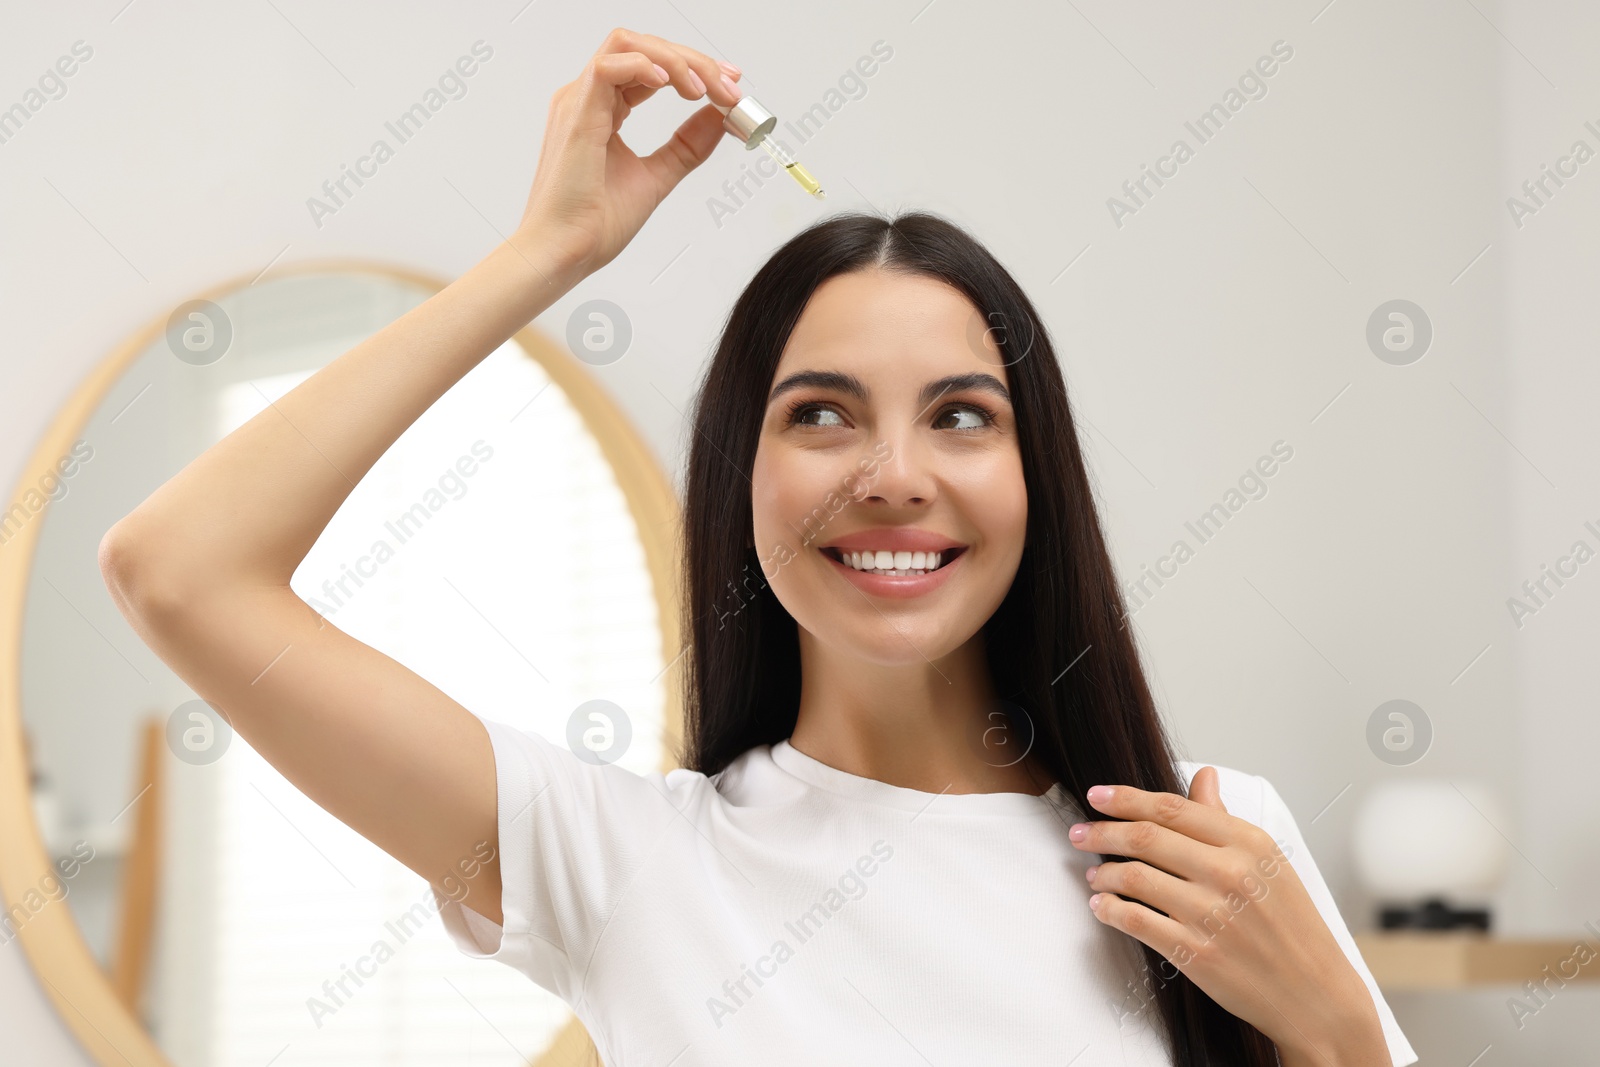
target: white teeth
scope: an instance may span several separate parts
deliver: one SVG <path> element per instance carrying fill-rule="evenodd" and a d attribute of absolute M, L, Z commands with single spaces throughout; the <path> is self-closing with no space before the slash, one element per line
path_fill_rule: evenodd
<path fill-rule="evenodd" d="M 893 575 L 920 575 L 938 569 L 942 561 L 942 552 L 927 552 L 852 551 L 840 553 L 843 562 L 854 569 L 866 572 Z"/>

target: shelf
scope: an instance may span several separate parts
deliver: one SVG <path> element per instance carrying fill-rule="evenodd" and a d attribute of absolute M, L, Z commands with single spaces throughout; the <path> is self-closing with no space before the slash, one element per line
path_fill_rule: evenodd
<path fill-rule="evenodd" d="M 1564 981 L 1600 981 L 1600 934 L 1576 933 L 1569 939 L 1509 939 L 1480 934 L 1449 932 L 1409 932 L 1401 933 L 1372 933 L 1356 936 L 1357 946 L 1383 991 L 1458 989 L 1498 984 L 1516 986 L 1553 976 Z"/>

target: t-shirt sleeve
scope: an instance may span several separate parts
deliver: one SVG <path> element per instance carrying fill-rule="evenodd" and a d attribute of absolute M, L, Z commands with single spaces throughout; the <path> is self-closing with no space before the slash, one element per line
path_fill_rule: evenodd
<path fill-rule="evenodd" d="M 662 774 L 640 775 L 614 764 L 593 764 L 541 736 L 490 720 L 482 720 L 492 742 L 496 778 L 498 849 L 502 886 L 503 923 L 497 924 L 471 908 L 465 899 L 453 899 L 433 887 L 441 921 L 454 946 L 467 956 L 503 962 L 569 1003 L 577 1001 L 588 963 L 607 920 L 646 859 L 649 846 L 665 823 L 677 817 L 682 798 L 674 796 Z M 688 772 L 673 772 L 673 781 L 686 782 Z"/>
<path fill-rule="evenodd" d="M 1417 1062 L 1418 1057 L 1406 1038 L 1364 960 L 1310 852 L 1291 812 L 1270 782 L 1258 776 L 1248 776 L 1260 785 L 1260 826 L 1277 841 L 1336 940 L 1368 988 L 1379 1016 L 1394 1067 L 1403 1067 Z M 1223 802 L 1227 806 L 1230 800 L 1224 793 Z"/>

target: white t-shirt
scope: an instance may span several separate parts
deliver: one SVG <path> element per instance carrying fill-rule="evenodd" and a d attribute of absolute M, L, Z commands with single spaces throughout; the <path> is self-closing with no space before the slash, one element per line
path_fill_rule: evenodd
<path fill-rule="evenodd" d="M 782 1067 L 823 1063 L 1063 1065 L 1169 1065 L 1156 1002 L 1144 977 L 1137 942 L 1093 918 L 1084 871 L 1096 858 L 1071 846 L 1066 829 L 1084 818 L 1059 784 L 1047 793 L 934 794 L 898 787 L 829 767 L 783 742 L 749 750 L 716 776 L 681 769 L 642 776 L 614 765 L 593 765 L 540 736 L 486 720 L 495 755 L 504 925 L 435 893 L 445 929 L 463 954 L 506 963 L 567 1002 L 586 1027 L 607 1067 Z M 1272 833 L 1373 996 L 1396 1066 L 1417 1060 L 1365 966 L 1288 809 L 1266 779 L 1218 767 L 1224 805 Z M 1181 764 L 1186 782 L 1201 765 Z"/>

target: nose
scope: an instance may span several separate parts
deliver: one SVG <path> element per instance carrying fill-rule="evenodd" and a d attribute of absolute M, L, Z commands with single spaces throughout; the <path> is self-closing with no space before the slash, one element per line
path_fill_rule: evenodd
<path fill-rule="evenodd" d="M 932 503 L 937 494 L 937 481 L 928 448 L 910 426 L 902 431 L 884 435 L 869 455 L 874 465 L 862 477 L 868 488 L 860 502 L 895 507 L 918 507 Z"/>

